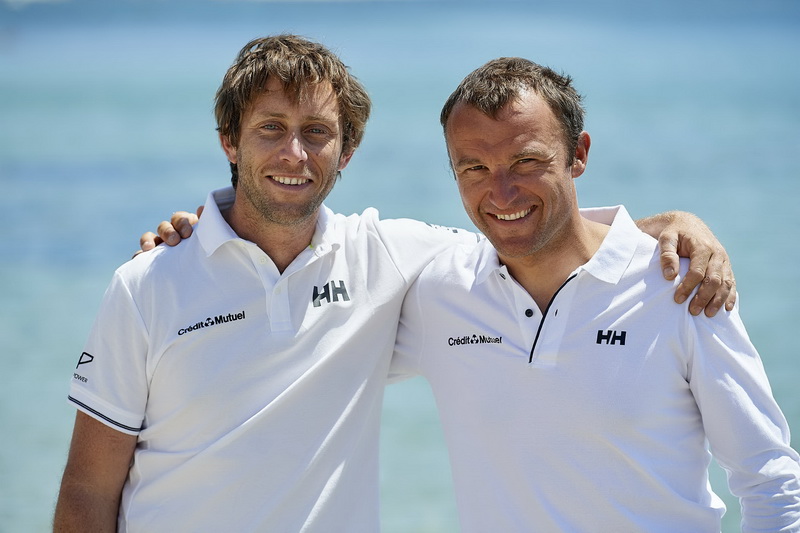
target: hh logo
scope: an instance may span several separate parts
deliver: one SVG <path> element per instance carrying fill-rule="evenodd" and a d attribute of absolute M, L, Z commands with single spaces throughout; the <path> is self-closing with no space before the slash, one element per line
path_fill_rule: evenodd
<path fill-rule="evenodd" d="M 601 344 L 605 343 L 606 344 L 616 345 L 618 343 L 621 345 L 625 345 L 627 331 L 622 331 L 618 332 L 614 330 L 603 331 L 598 329 L 596 343 Z"/>
<path fill-rule="evenodd" d="M 339 280 L 338 287 L 335 281 L 331 281 L 325 284 L 321 289 L 315 286 L 313 288 L 312 302 L 314 307 L 320 307 L 323 301 L 328 303 L 341 301 L 350 301 L 350 299 L 345 284 L 343 280 Z"/>

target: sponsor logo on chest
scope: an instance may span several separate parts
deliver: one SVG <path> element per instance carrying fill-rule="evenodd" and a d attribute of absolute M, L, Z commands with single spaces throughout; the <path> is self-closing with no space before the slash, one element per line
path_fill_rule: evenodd
<path fill-rule="evenodd" d="M 321 287 L 314 286 L 313 288 L 311 301 L 314 307 L 319 307 L 326 304 L 343 301 L 350 301 L 350 299 L 344 280 L 332 280 Z"/>
<path fill-rule="evenodd" d="M 447 342 L 449 346 L 457 346 L 481 344 L 502 344 L 502 337 L 498 336 L 479 334 L 473 334 L 456 337 L 450 337 Z"/>
<path fill-rule="evenodd" d="M 225 315 L 218 315 L 214 317 L 209 317 L 194 324 L 178 330 L 178 335 L 180 336 L 202 329 L 245 319 L 246 318 L 245 311 L 243 311 L 236 313 L 229 313 Z"/>
<path fill-rule="evenodd" d="M 596 344 L 618 345 L 623 346 L 626 344 L 627 331 L 623 330 L 618 331 L 614 330 L 597 330 Z"/>

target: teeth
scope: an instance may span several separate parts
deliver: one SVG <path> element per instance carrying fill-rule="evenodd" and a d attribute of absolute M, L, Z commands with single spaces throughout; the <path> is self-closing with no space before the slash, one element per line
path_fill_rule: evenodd
<path fill-rule="evenodd" d="M 499 214 L 495 215 L 497 219 L 509 221 L 516 220 L 525 216 L 531 212 L 530 207 L 529 209 L 512 214 L 506 215 Z"/>
<path fill-rule="evenodd" d="M 286 185 L 298 185 L 303 184 L 311 180 L 302 178 L 291 178 L 279 176 L 271 176 L 271 178 L 279 183 Z"/>

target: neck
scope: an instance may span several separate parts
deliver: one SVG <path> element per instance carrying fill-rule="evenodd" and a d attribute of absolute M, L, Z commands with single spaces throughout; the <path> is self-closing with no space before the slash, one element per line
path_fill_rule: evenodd
<path fill-rule="evenodd" d="M 589 261 L 599 248 L 609 229 L 606 225 L 589 221 L 578 215 L 578 219 L 541 249 L 527 256 L 506 258 L 501 256 L 500 261 L 505 264 L 512 276 L 532 297 L 541 311 L 545 310 L 555 293 L 574 270 Z"/>
<path fill-rule="evenodd" d="M 306 219 L 292 224 L 281 224 L 265 220 L 263 216 L 244 209 L 241 204 L 234 203 L 229 212 L 225 213 L 224 217 L 238 236 L 254 243 L 271 258 L 281 274 L 299 254 L 309 246 L 315 232 L 319 211 Z"/>

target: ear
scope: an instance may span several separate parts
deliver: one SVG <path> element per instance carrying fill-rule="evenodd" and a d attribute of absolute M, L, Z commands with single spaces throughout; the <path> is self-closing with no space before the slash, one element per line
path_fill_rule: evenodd
<path fill-rule="evenodd" d="M 237 164 L 237 148 L 232 145 L 228 137 L 224 135 L 219 134 L 220 143 L 230 163 Z"/>
<path fill-rule="evenodd" d="M 585 131 L 582 131 L 579 136 L 574 155 L 574 158 L 572 166 L 572 177 L 576 178 L 583 174 L 586 168 L 591 141 L 589 134 Z"/>
<path fill-rule="evenodd" d="M 354 154 L 354 151 L 347 153 L 343 152 L 340 156 L 339 160 L 339 164 L 337 170 L 340 171 L 344 169 L 349 163 L 351 159 Z"/>

